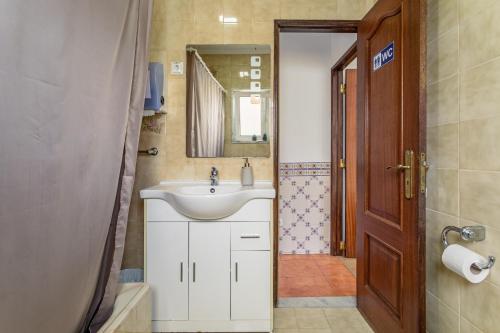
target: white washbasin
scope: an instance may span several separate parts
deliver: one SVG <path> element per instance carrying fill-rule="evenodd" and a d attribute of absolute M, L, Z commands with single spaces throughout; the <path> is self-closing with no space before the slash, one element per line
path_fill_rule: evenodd
<path fill-rule="evenodd" d="M 272 186 L 271 182 L 257 182 L 252 186 L 243 186 L 238 182 L 222 182 L 216 186 L 210 186 L 209 182 L 205 182 L 201 181 L 197 182 L 162 182 L 158 185 L 141 190 L 139 195 L 144 199 L 161 199 L 166 201 L 177 211 L 181 214 L 191 218 L 203 220 L 211 220 L 220 219 L 231 215 L 235 213 L 245 204 L 249 201 L 255 199 L 271 199 L 275 198 L 275 190 Z"/>

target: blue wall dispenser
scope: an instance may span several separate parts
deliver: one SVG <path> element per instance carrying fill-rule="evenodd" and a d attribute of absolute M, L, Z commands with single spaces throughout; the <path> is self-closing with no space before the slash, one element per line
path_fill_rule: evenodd
<path fill-rule="evenodd" d="M 158 62 L 150 62 L 148 68 L 149 77 L 146 88 L 146 93 L 145 97 L 144 110 L 151 110 L 155 112 L 160 112 L 163 105 L 164 105 L 163 88 L 164 73 L 163 68 L 163 64 Z"/>

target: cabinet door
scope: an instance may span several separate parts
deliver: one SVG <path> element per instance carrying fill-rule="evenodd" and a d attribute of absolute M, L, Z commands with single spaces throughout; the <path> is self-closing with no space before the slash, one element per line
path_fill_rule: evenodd
<path fill-rule="evenodd" d="M 153 306 L 152 320 L 188 320 L 188 222 L 153 222 L 147 224 L 147 239 L 146 280 L 152 288 Z"/>
<path fill-rule="evenodd" d="M 189 320 L 230 320 L 230 227 L 229 223 L 223 222 L 190 222 L 189 238 L 190 256 L 190 265 Z"/>
<path fill-rule="evenodd" d="M 270 256 L 270 251 L 232 251 L 231 256 L 232 269 L 231 284 L 231 320 L 270 320 L 271 291 Z"/>

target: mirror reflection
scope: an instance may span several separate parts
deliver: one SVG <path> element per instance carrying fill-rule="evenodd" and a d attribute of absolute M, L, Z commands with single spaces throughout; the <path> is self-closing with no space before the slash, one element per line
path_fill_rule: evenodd
<path fill-rule="evenodd" d="M 270 57 L 271 49 L 269 45 L 229 45 L 189 45 L 186 50 L 187 54 L 187 147 L 186 151 L 188 157 L 270 157 L 270 133 L 269 116 L 271 100 L 270 87 L 271 83 L 270 66 Z"/>

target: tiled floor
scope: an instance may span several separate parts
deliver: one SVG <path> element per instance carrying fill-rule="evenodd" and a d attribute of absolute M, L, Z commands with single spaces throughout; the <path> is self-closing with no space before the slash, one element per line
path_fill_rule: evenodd
<path fill-rule="evenodd" d="M 356 296 L 355 267 L 355 260 L 319 254 L 311 255 L 279 255 L 279 268 L 278 297 L 309 297 Z"/>
<path fill-rule="evenodd" d="M 274 311 L 274 328 L 273 333 L 341 333 L 365 333 L 373 332 L 356 308 L 334 308 L 322 309 L 300 308 L 276 308 Z"/>

